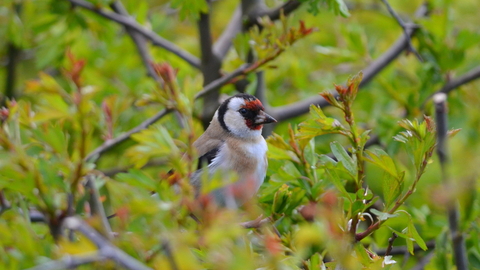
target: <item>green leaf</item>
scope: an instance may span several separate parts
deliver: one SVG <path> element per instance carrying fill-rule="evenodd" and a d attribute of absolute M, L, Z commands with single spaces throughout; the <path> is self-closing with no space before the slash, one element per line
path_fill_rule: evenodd
<path fill-rule="evenodd" d="M 393 214 L 385 213 L 386 212 L 381 212 L 377 210 L 372 208 L 370 211 L 371 213 L 377 216 L 380 221 L 386 220 L 390 218 L 393 218 L 399 216 L 397 213 Z"/>
<path fill-rule="evenodd" d="M 386 152 L 379 148 L 376 148 L 372 150 L 365 150 L 366 153 L 365 160 L 383 169 L 383 170 L 391 175 L 396 178 L 399 178 L 400 175 L 397 169 L 393 160 Z"/>
<path fill-rule="evenodd" d="M 404 183 L 404 179 L 403 175 L 399 178 L 397 178 L 393 176 L 388 174 L 384 174 L 382 187 L 383 189 L 383 194 L 385 202 L 385 209 L 389 209 L 392 203 L 396 201 L 396 200 L 402 192 L 403 191 Z"/>
<path fill-rule="evenodd" d="M 373 261 L 371 257 L 370 257 L 362 243 L 358 242 L 354 245 L 354 247 L 355 253 L 357 257 L 362 264 L 363 266 L 367 266 L 371 264 Z"/>
<path fill-rule="evenodd" d="M 336 119 L 332 118 L 326 117 L 320 107 L 314 105 L 310 105 L 310 110 L 309 119 L 299 124 L 299 132 L 295 135 L 300 141 L 301 148 L 304 148 L 309 141 L 313 138 L 319 136 L 327 134 L 344 134 L 345 129 L 343 127 Z"/>
<path fill-rule="evenodd" d="M 130 185 L 146 189 L 147 190 L 152 191 L 156 190 L 157 182 L 144 172 L 142 170 L 136 169 L 131 169 L 126 173 L 121 173 L 116 175 L 116 179 L 122 182 L 124 182 Z"/>
<path fill-rule="evenodd" d="M 207 1 L 203 0 L 172 0 L 170 3 L 171 7 L 175 9 L 179 9 L 179 15 L 181 20 L 185 20 L 187 18 L 192 20 L 196 20 L 199 18 L 199 14 L 202 13 L 207 13 L 209 8 L 208 5 Z"/>
<path fill-rule="evenodd" d="M 418 233 L 415 226 L 414 226 L 413 222 L 410 221 L 407 228 L 408 228 L 408 232 L 415 240 L 421 249 L 426 250 L 428 249 L 425 242 L 422 238 Z"/>
<path fill-rule="evenodd" d="M 335 141 L 329 144 L 333 153 L 336 158 L 337 158 L 338 162 L 341 162 L 342 164 L 352 176 L 353 176 L 355 180 L 357 176 L 357 166 L 356 162 L 352 159 L 344 148 L 341 144 Z"/>

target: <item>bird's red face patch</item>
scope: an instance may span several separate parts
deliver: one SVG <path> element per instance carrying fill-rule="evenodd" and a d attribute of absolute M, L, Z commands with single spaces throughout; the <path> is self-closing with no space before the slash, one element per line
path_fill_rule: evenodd
<path fill-rule="evenodd" d="M 256 99 L 257 100 L 251 100 L 246 101 L 244 106 L 241 107 L 248 109 L 252 111 L 258 112 L 260 110 L 264 110 L 264 108 L 260 100 Z"/>
<path fill-rule="evenodd" d="M 248 128 L 252 130 L 258 130 L 262 129 L 263 125 L 255 124 L 255 118 L 260 110 L 264 110 L 264 108 L 260 100 L 256 99 L 257 100 L 246 100 L 245 105 L 242 106 L 242 108 L 246 109 L 250 112 L 246 118 L 245 116 L 245 122 Z"/>

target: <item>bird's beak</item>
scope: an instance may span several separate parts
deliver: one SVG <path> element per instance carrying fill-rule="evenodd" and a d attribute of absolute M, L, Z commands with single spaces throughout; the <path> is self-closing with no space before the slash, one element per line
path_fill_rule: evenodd
<path fill-rule="evenodd" d="M 261 109 L 258 115 L 257 115 L 255 119 L 255 123 L 256 125 L 265 124 L 276 122 L 278 121 L 271 116 L 266 113 L 262 110 Z"/>

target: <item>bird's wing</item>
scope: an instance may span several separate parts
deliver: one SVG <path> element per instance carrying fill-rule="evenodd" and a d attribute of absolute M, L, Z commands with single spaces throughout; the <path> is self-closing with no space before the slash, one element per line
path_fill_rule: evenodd
<path fill-rule="evenodd" d="M 199 158 L 197 170 L 200 170 L 202 167 L 207 166 L 212 163 L 213 160 L 217 155 L 219 151 L 220 147 L 217 147 L 210 150 L 201 156 Z"/>

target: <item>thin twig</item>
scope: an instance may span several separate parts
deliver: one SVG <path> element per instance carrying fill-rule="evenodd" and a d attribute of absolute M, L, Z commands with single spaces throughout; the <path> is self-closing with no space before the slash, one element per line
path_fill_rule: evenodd
<path fill-rule="evenodd" d="M 388 246 L 386 250 L 385 255 L 386 256 L 390 255 L 391 252 L 393 247 L 393 243 L 398 236 L 396 233 L 392 233 L 392 238 L 391 236 L 388 240 Z"/>
<path fill-rule="evenodd" d="M 100 196 L 96 186 L 95 185 L 95 176 L 91 175 L 87 175 L 85 185 L 86 189 L 89 193 L 89 204 L 91 211 L 91 216 L 96 216 L 100 218 L 103 230 L 104 235 L 106 235 L 109 240 L 111 240 L 112 230 L 104 209 L 103 204 L 100 199 Z"/>
<path fill-rule="evenodd" d="M 302 2 L 297 0 L 291 0 L 286 2 L 280 6 L 260 13 L 254 13 L 254 16 L 250 16 L 249 14 L 245 14 L 247 15 L 247 19 L 244 24 L 244 29 L 247 29 L 253 26 L 258 24 L 258 18 L 265 17 L 265 16 L 269 17 L 270 20 L 278 20 L 283 12 L 284 15 L 287 15 L 299 8 Z"/>
<path fill-rule="evenodd" d="M 0 190 L 0 215 L 7 210 L 11 208 L 11 204 L 10 203 L 6 198 L 4 194 L 3 190 Z"/>
<path fill-rule="evenodd" d="M 108 140 L 88 154 L 85 159 L 87 161 L 100 156 L 101 154 L 117 145 L 122 142 L 130 138 L 131 135 L 145 129 L 172 111 L 169 109 L 164 109 L 159 112 L 146 120 L 139 125 L 113 139 Z"/>
<path fill-rule="evenodd" d="M 465 74 L 461 76 L 454 79 L 449 80 L 442 88 L 428 97 L 424 102 L 420 108 L 424 108 L 427 102 L 428 101 L 435 95 L 439 93 L 443 93 L 447 94 L 461 86 L 468 83 L 472 81 L 480 78 L 480 66 L 475 67 Z"/>
<path fill-rule="evenodd" d="M 380 256 L 385 256 L 390 255 L 394 256 L 395 255 L 402 255 L 410 253 L 407 246 L 399 246 L 397 247 L 392 247 L 389 253 L 387 255 L 387 249 L 379 250 L 375 251 L 376 254 Z M 426 243 L 426 245 L 428 250 L 435 248 L 435 241 L 430 241 Z M 413 250 L 415 252 L 423 251 L 423 249 L 418 245 L 414 245 Z"/>
<path fill-rule="evenodd" d="M 424 270 L 426 265 L 427 265 L 434 256 L 435 254 L 435 252 L 431 252 L 429 253 L 418 261 L 417 265 L 416 265 L 412 268 L 409 270 Z"/>
<path fill-rule="evenodd" d="M 271 218 L 269 217 L 263 218 L 262 220 L 261 215 L 260 217 L 254 220 L 240 223 L 241 226 L 247 229 L 258 228 L 259 228 L 265 224 L 271 221 Z"/>
<path fill-rule="evenodd" d="M 177 264 L 173 255 L 172 249 L 170 243 L 167 239 L 163 239 L 161 245 L 162 249 L 164 252 L 169 262 L 170 266 L 172 270 L 178 270 L 179 268 Z"/>
<path fill-rule="evenodd" d="M 194 67 L 200 68 L 200 63 L 199 59 L 187 52 L 183 50 L 173 43 L 161 37 L 157 34 L 150 30 L 142 26 L 134 19 L 130 16 L 126 16 L 111 12 L 107 12 L 96 6 L 90 3 L 83 0 L 69 0 L 74 6 L 78 6 L 84 8 L 112 21 L 116 22 L 124 26 L 129 27 L 134 30 L 141 34 L 146 38 L 151 41 L 153 45 L 163 48 L 173 53 Z"/>
<path fill-rule="evenodd" d="M 411 35 L 407 32 L 409 31 L 407 30 L 419 28 L 417 27 L 419 26 L 412 23 L 405 23 L 393 9 L 389 3 L 388 0 L 382 0 L 382 1 L 386 6 L 389 12 L 392 16 L 402 28 L 403 31 L 406 37 L 407 37 L 408 43 L 407 51 L 414 53 L 418 60 L 422 62 L 423 62 L 423 60 L 421 56 L 411 43 Z"/>
<path fill-rule="evenodd" d="M 232 44 L 233 38 L 241 31 L 242 27 L 242 14 L 240 6 L 236 8 L 228 25 L 214 44 L 213 49 L 214 54 L 220 59 L 224 59 L 226 55 Z"/>
<path fill-rule="evenodd" d="M 443 93 L 438 93 L 433 96 L 433 100 L 435 104 L 435 108 L 437 131 L 437 151 L 441 167 L 442 175 L 442 179 L 447 190 L 454 190 L 453 187 L 455 185 L 450 178 L 448 171 L 449 164 L 449 160 L 447 144 L 448 133 L 447 114 L 447 107 L 446 102 L 447 98 L 447 94 Z M 459 208 L 456 196 L 452 196 L 449 200 L 447 207 L 449 226 L 453 244 L 454 256 L 457 269 L 462 270 L 468 269 L 468 262 L 466 249 L 463 235 L 459 228 Z"/>
<path fill-rule="evenodd" d="M 243 75 L 247 69 L 252 65 L 248 64 L 244 64 L 229 74 L 219 78 L 213 81 L 207 85 L 199 92 L 195 95 L 195 99 L 196 99 L 200 98 L 213 91 L 216 91 L 221 87 L 226 84 L 231 80 L 238 76 Z"/>
<path fill-rule="evenodd" d="M 100 170 L 103 174 L 104 175 L 108 177 L 112 177 L 119 173 L 129 172 L 127 171 L 133 167 L 131 166 L 127 166 L 129 167 L 122 167 L 116 168 L 104 169 Z M 155 167 L 157 167 L 168 164 L 166 163 L 168 162 L 164 159 L 158 159 L 154 160 L 151 160 L 146 163 L 142 168 Z"/>
<path fill-rule="evenodd" d="M 92 253 L 89 253 L 80 255 L 70 256 L 65 256 L 60 259 L 52 261 L 47 262 L 42 264 L 26 270 L 40 270 L 73 269 L 79 267 L 79 266 L 95 262 L 102 261 L 106 260 L 107 258 L 95 252 Z"/>
<path fill-rule="evenodd" d="M 125 26 L 126 31 L 132 39 L 135 44 L 138 51 L 149 76 L 158 82 L 161 80 L 154 70 L 151 64 L 153 61 L 151 56 L 148 50 L 145 37 L 130 27 Z M 111 8 L 117 13 L 125 16 L 129 16 L 127 11 L 121 2 L 121 1 L 117 0 L 111 4 Z"/>
<path fill-rule="evenodd" d="M 121 266 L 128 269 L 145 270 L 151 270 L 151 268 L 147 267 L 123 251 L 119 249 L 112 244 L 100 234 L 78 217 L 66 217 L 63 222 L 63 226 L 67 229 L 71 229 L 77 231 L 81 233 L 96 245 L 98 249 L 98 255 L 112 260 Z"/>
<path fill-rule="evenodd" d="M 362 87 L 367 84 L 379 73 L 402 53 L 408 45 L 409 37 L 414 34 L 414 29 L 408 29 L 408 39 L 404 34 L 384 53 L 363 70 L 363 79 L 359 86 Z M 280 122 L 303 114 L 308 112 L 310 105 L 314 104 L 321 107 L 325 107 L 330 105 L 324 98 L 318 95 L 311 97 L 311 98 L 287 105 L 272 108 L 269 110 L 272 116 Z M 426 5 L 422 5 L 416 12 L 416 16 L 421 17 L 427 14 L 428 9 Z"/>

